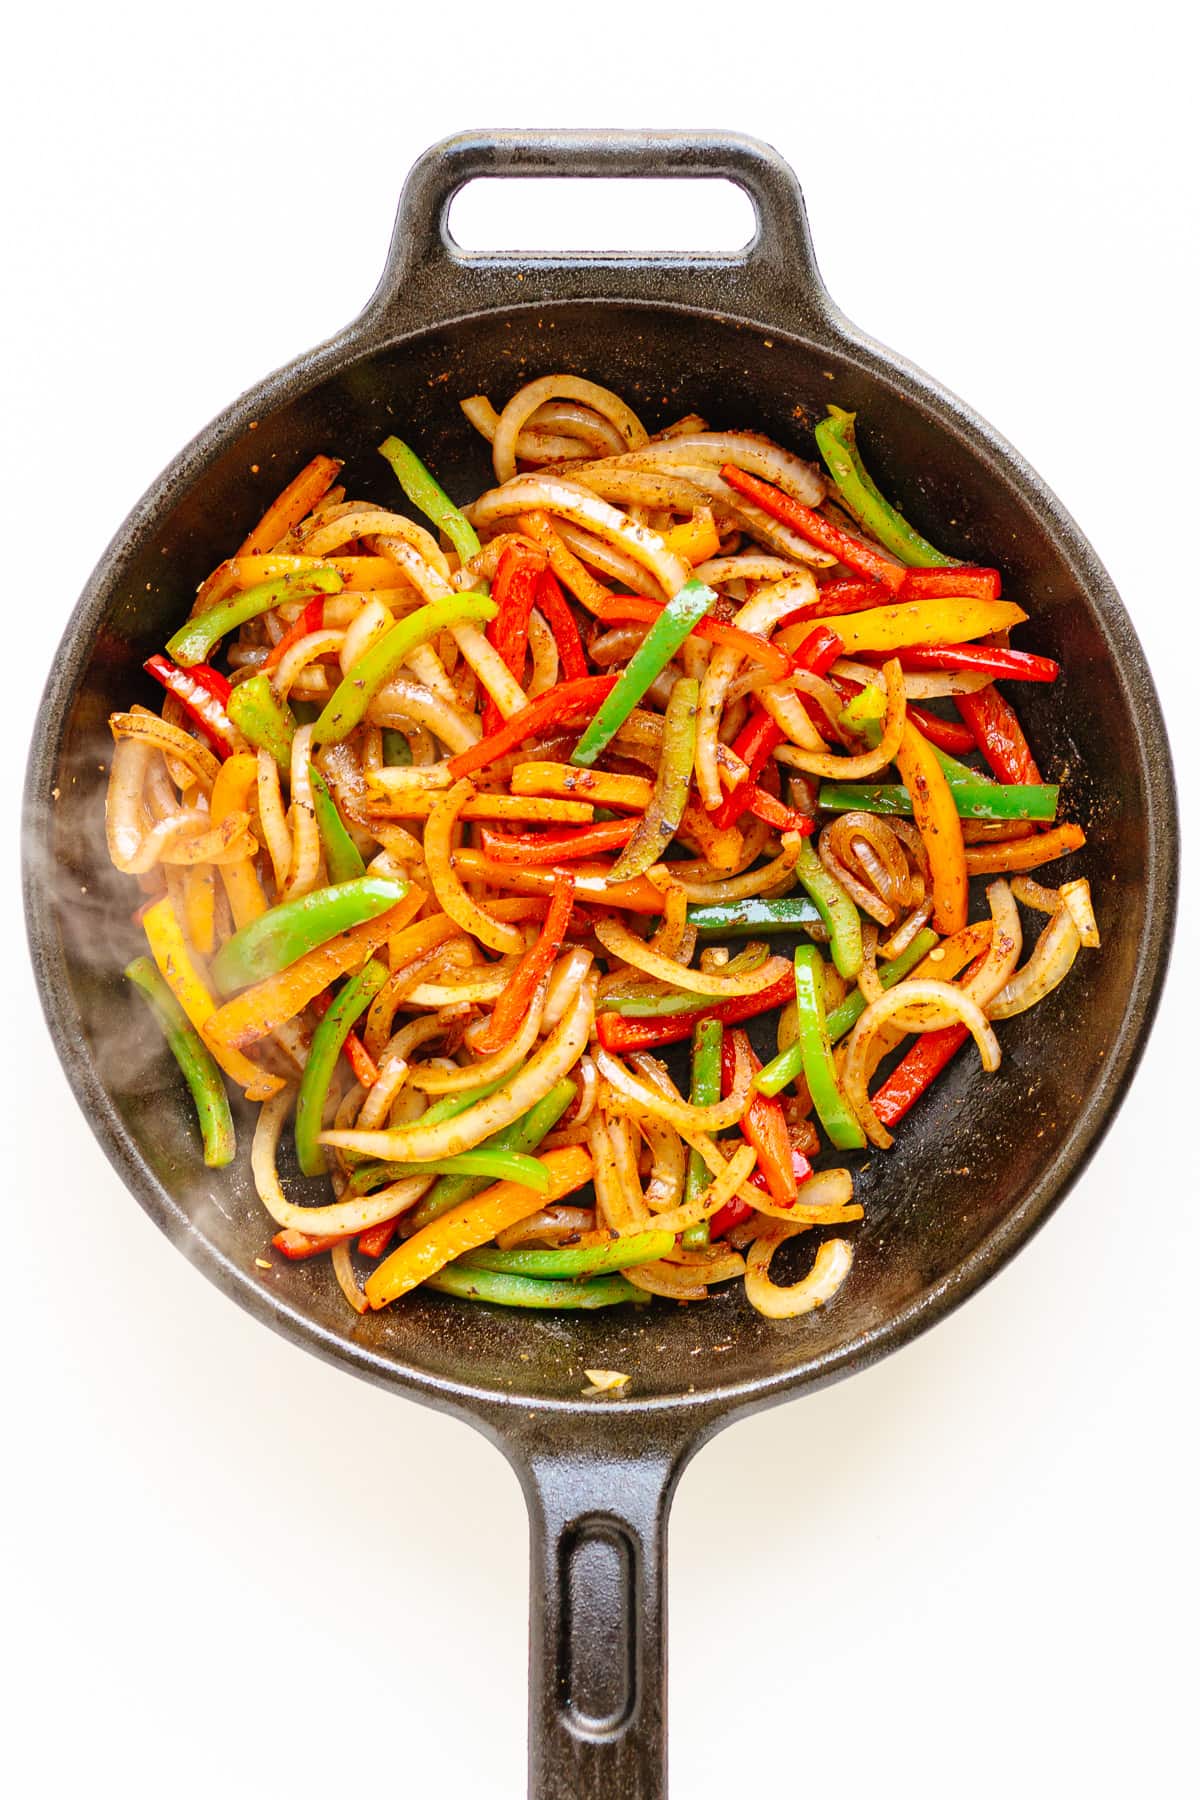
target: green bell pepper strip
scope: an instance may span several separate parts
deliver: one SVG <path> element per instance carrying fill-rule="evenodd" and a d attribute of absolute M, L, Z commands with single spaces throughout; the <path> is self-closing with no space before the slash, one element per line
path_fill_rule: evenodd
<path fill-rule="evenodd" d="M 801 1074 L 803 1067 L 802 1045 L 798 1039 L 766 1064 L 754 1081 L 756 1088 L 769 1096 L 777 1094 Z M 880 965 L 878 971 L 882 988 L 887 990 L 903 979 L 938 942 L 937 934 L 925 928 L 893 962 Z M 858 989 L 849 993 L 834 1010 L 827 1014 L 826 1026 L 830 1044 L 836 1043 L 851 1030 L 868 1003 Z"/>
<path fill-rule="evenodd" d="M 512 1075 L 506 1074 L 471 1089 L 449 1095 L 429 1106 L 421 1116 L 423 1123 L 431 1126 L 455 1117 L 499 1089 Z M 388 1161 L 380 1163 L 357 1152 L 348 1151 L 343 1153 L 348 1162 L 361 1165 L 351 1174 L 346 1191 L 349 1196 L 365 1193 L 400 1177 L 401 1163 Z M 432 1173 L 436 1165 L 422 1165 Z"/>
<path fill-rule="evenodd" d="M 699 685 L 696 679 L 681 677 L 672 688 L 663 720 L 662 756 L 651 799 L 643 816 L 618 859 L 609 878 L 614 882 L 635 879 L 659 860 L 682 822 L 693 771 L 696 744 Z"/>
<path fill-rule="evenodd" d="M 855 980 L 863 961 L 861 921 L 857 908 L 843 887 L 824 867 L 809 841 L 803 839 L 794 869 L 797 876 L 816 908 L 829 933 L 833 961 L 838 973 L 848 980 Z"/>
<path fill-rule="evenodd" d="M 693 629 L 716 601 L 715 591 L 693 578 L 682 586 L 659 615 L 581 737 L 570 759 L 575 766 L 591 766 Z"/>
<path fill-rule="evenodd" d="M 283 604 L 301 604 L 322 595 L 338 593 L 344 584 L 336 569 L 318 568 L 279 576 L 237 594 L 190 619 L 167 641 L 166 649 L 176 663 L 185 668 L 206 661 L 216 643 L 251 619 Z"/>
<path fill-rule="evenodd" d="M 699 1022 L 693 1031 L 691 1101 L 695 1106 L 716 1104 L 721 1098 L 721 1065 L 723 1041 L 723 1026 L 721 1020 L 711 1018 Z M 689 1148 L 683 1202 L 690 1205 L 711 1185 L 711 1173 L 695 1150 Z M 705 1220 L 684 1230 L 681 1240 L 685 1248 L 698 1248 L 709 1242 L 709 1222 Z"/>
<path fill-rule="evenodd" d="M 446 628 L 469 621 L 487 622 L 495 616 L 499 608 L 482 594 L 463 594 L 431 602 L 396 623 L 376 641 L 353 664 L 325 706 L 314 728 L 313 740 L 317 745 L 341 741 L 361 722 L 375 693 L 388 681 L 413 649 Z"/>
<path fill-rule="evenodd" d="M 396 436 L 390 436 L 377 448 L 395 473 L 406 496 L 451 541 L 463 565 L 480 552 L 481 545 L 477 535 L 461 511 L 450 499 L 412 449 Z"/>
<path fill-rule="evenodd" d="M 337 1060 L 351 1028 L 389 978 L 387 965 L 372 958 L 339 992 L 315 1030 L 299 1086 L 294 1122 L 294 1139 L 301 1172 L 307 1176 L 317 1176 L 327 1169 L 326 1154 L 317 1140 L 322 1127 L 322 1113 Z"/>
<path fill-rule="evenodd" d="M 149 1006 L 191 1091 L 202 1135 L 205 1165 L 211 1168 L 225 1167 L 234 1159 L 236 1148 L 234 1128 L 227 1091 L 219 1068 L 199 1034 L 191 1024 L 152 960 L 144 955 L 131 962 L 123 972 Z"/>
<path fill-rule="evenodd" d="M 219 993 L 226 994 L 275 974 L 330 939 L 388 911 L 406 896 L 407 882 L 366 876 L 355 880 L 317 890 L 269 909 L 234 933 L 220 949 L 210 968 Z"/>
<path fill-rule="evenodd" d="M 295 716 L 288 705 L 281 701 L 273 689 L 268 674 L 260 673 L 233 687 L 227 706 L 227 714 L 251 746 L 268 750 L 285 773 L 290 767 L 291 748 L 297 727 Z"/>
<path fill-rule="evenodd" d="M 865 1148 L 866 1140 L 862 1129 L 841 1092 L 836 1077 L 825 1010 L 823 960 L 815 947 L 803 946 L 795 952 L 795 973 L 798 1033 L 796 1044 L 763 1068 L 755 1078 L 755 1086 L 764 1093 L 775 1094 L 793 1075 L 781 1074 L 781 1064 L 790 1063 L 796 1050 L 816 1112 L 834 1147 L 841 1149 Z"/>
<path fill-rule="evenodd" d="M 688 908 L 687 923 L 695 929 L 700 937 L 743 938 L 765 933 L 803 930 L 820 920 L 821 915 L 816 905 L 807 895 L 769 899 L 752 897 L 742 901 L 696 905 Z"/>
<path fill-rule="evenodd" d="M 417 1175 L 452 1175 L 483 1176 L 488 1183 L 507 1179 L 543 1193 L 548 1189 L 549 1179 L 543 1166 L 536 1158 L 517 1152 L 481 1147 L 427 1163 L 390 1161 L 370 1164 L 354 1171 L 346 1193 L 362 1194 L 373 1191 L 394 1181 Z M 479 1090 L 475 1090 L 471 1099 L 477 1098 Z"/>
<path fill-rule="evenodd" d="M 1056 817 L 1058 789 L 1054 785 L 1030 786 L 987 786 L 972 772 L 972 782 L 947 780 L 959 817 L 981 820 L 1021 820 L 1050 821 Z M 822 783 L 817 804 L 822 810 L 836 812 L 861 811 L 884 816 L 908 816 L 912 814 L 912 801 L 908 790 L 901 784 L 854 784 Z"/>
<path fill-rule="evenodd" d="M 573 1101 L 577 1091 L 576 1084 L 568 1078 L 563 1078 L 523 1116 L 485 1140 L 480 1149 L 512 1151 L 524 1154 L 532 1153 L 556 1124 Z M 490 1184 L 487 1176 L 447 1175 L 442 1177 L 422 1200 L 412 1215 L 414 1226 L 421 1228 L 455 1205 L 477 1193 Z M 470 1096 L 472 1101 L 480 1097 L 485 1090 L 475 1089 Z M 433 1122 L 431 1110 L 421 1117 L 427 1122 Z"/>
<path fill-rule="evenodd" d="M 502 1251 L 488 1248 L 472 1251 L 457 1259 L 454 1266 L 461 1269 L 484 1270 L 545 1280 L 571 1279 L 583 1275 L 604 1274 L 658 1260 L 674 1247 L 674 1235 L 670 1232 L 650 1230 L 596 1246 Z"/>
<path fill-rule="evenodd" d="M 648 1305 L 653 1297 L 618 1274 L 583 1282 L 538 1279 L 480 1269 L 465 1269 L 459 1264 L 450 1264 L 423 1281 L 422 1286 L 463 1299 L 483 1301 L 491 1304 L 549 1310 L 591 1310 L 625 1303 Z"/>
<path fill-rule="evenodd" d="M 383 728 L 382 737 L 383 760 L 386 766 L 412 766 L 412 752 L 408 739 L 396 728 Z"/>
<path fill-rule="evenodd" d="M 366 874 L 365 862 L 344 823 L 320 770 L 310 766 L 309 775 L 314 813 L 329 878 L 332 883 L 340 884 L 360 878 Z"/>
<path fill-rule="evenodd" d="M 645 983 L 627 987 L 613 986 L 600 1002 L 600 1011 L 615 1012 L 624 1017 L 662 1017 L 705 1010 L 719 998 L 713 994 L 680 990 L 657 983 L 648 989 Z M 766 944 L 750 944 L 743 952 L 730 960 L 720 972 L 725 976 L 751 973 L 766 962 L 769 953 Z"/>
<path fill-rule="evenodd" d="M 924 539 L 883 496 L 864 466 L 856 444 L 855 414 L 830 404 L 827 417 L 814 430 L 818 448 L 837 487 L 842 502 L 856 520 L 901 561 L 910 566 L 928 567 L 953 565 L 955 560 L 941 553 Z"/>

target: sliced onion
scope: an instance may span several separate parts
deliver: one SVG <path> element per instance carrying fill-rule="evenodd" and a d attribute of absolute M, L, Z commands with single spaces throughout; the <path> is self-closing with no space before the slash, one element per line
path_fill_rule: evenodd
<path fill-rule="evenodd" d="M 841 1085 L 868 1138 L 880 1148 L 888 1148 L 893 1140 L 871 1107 L 866 1084 L 871 1066 L 870 1057 L 876 1035 L 897 1013 L 905 1013 L 904 1029 L 914 1031 L 937 1029 L 943 1009 L 964 1023 L 976 1041 L 984 1070 L 993 1073 L 1001 1061 L 1000 1047 L 984 1013 L 963 991 L 947 982 L 909 978 L 900 982 L 866 1007 L 853 1029 L 847 1045 Z M 912 1017 L 912 1003 L 935 1003 L 937 1010 L 932 1019 Z"/>
<path fill-rule="evenodd" d="M 414 1071 L 411 1082 L 416 1089 L 432 1094 L 448 1094 L 483 1085 L 507 1073 L 525 1059 L 539 1035 L 544 1010 L 546 986 L 545 982 L 527 1011 L 519 1030 L 508 1044 L 495 1054 L 463 1067 L 448 1069 L 424 1068 Z"/>
<path fill-rule="evenodd" d="M 341 1239 L 331 1248 L 331 1261 L 336 1280 L 345 1298 L 355 1312 L 363 1315 L 369 1308 L 369 1304 L 356 1279 L 349 1240 Z"/>
<path fill-rule="evenodd" d="M 136 741 L 162 750 L 170 757 L 180 762 L 196 779 L 206 795 L 210 794 L 220 766 L 216 757 L 183 729 L 140 707 L 135 707 L 128 713 L 111 713 L 108 724 L 116 741 Z M 175 699 L 169 694 L 165 706 Z"/>
<path fill-rule="evenodd" d="M 749 1099 L 750 1076 L 747 1071 L 728 1097 L 710 1105 L 697 1106 L 686 1101 L 674 1090 L 675 1098 L 669 1098 L 658 1085 L 652 1086 L 635 1076 L 609 1051 L 598 1047 L 594 1053 L 597 1069 L 604 1080 L 618 1093 L 649 1114 L 667 1121 L 684 1135 L 689 1131 L 705 1133 L 723 1130 L 741 1120 Z"/>
<path fill-rule="evenodd" d="M 671 986 L 712 997 L 716 1000 L 755 995 L 771 986 L 786 974 L 790 965 L 784 957 L 770 957 L 758 968 L 732 977 L 685 967 L 671 958 L 659 955 L 617 919 L 597 919 L 594 928 L 596 937 L 609 953 Z"/>
<path fill-rule="evenodd" d="M 1088 879 L 1077 879 L 1064 884 L 1059 891 L 1062 900 L 1073 918 L 1083 947 L 1100 947 L 1100 937 L 1091 898 Z"/>
<path fill-rule="evenodd" d="M 791 746 L 781 748 L 780 760 L 786 760 L 789 765 L 831 781 L 861 781 L 895 760 L 904 733 L 906 714 L 904 675 L 898 659 L 892 658 L 883 665 L 882 676 L 887 694 L 887 706 L 881 738 L 877 746 L 858 755 L 835 756 L 824 750 L 812 752 Z"/>
<path fill-rule="evenodd" d="M 1081 946 L 1080 934 L 1070 911 L 1064 904 L 1051 918 L 1039 937 L 1029 960 L 989 1004 L 988 1015 L 993 1019 L 1006 1019 L 1025 1011 L 1043 999 L 1059 985 L 1070 970 Z"/>
<path fill-rule="evenodd" d="M 554 1246 L 575 1242 L 585 1234 L 594 1230 L 596 1223 L 594 1211 L 589 1208 L 556 1205 L 541 1210 L 499 1232 L 495 1240 L 498 1247 L 503 1250 L 532 1246 Z M 551 1147 L 547 1140 L 543 1147 Z"/>
<path fill-rule="evenodd" d="M 696 750 L 696 781 L 705 807 L 712 812 L 722 803 L 723 795 L 718 769 L 717 753 L 722 715 L 730 687 L 743 659 L 739 650 L 726 645 L 715 646 L 701 684 L 698 703 Z M 808 570 L 797 570 L 795 574 L 771 585 L 738 610 L 733 623 L 740 630 L 766 636 L 786 613 L 816 597 L 816 585 Z M 760 699 L 773 718 L 772 704 L 786 706 L 789 699 L 804 720 L 805 741 L 821 741 L 788 684 L 774 684 L 762 690 Z M 781 729 L 789 729 L 780 719 Z"/>
<path fill-rule="evenodd" d="M 647 443 L 647 434 L 639 419 L 618 395 L 600 385 L 576 376 L 558 374 L 543 377 L 526 384 L 510 399 L 497 420 L 492 441 L 493 463 L 498 481 L 507 482 L 516 474 L 517 449 L 520 433 L 546 401 L 566 399 L 588 406 L 616 429 L 626 447 L 637 450 Z"/>
<path fill-rule="evenodd" d="M 527 700 L 531 700 L 555 687 L 559 679 L 560 662 L 557 645 L 553 632 L 539 611 L 535 609 L 530 614 L 528 629 L 528 641 L 531 663 L 531 674 L 526 691 Z"/>
<path fill-rule="evenodd" d="M 520 476 L 497 489 L 489 490 L 467 511 L 476 527 L 489 527 L 498 520 L 538 510 L 564 518 L 624 550 L 652 574 L 669 597 L 691 577 L 690 567 L 666 548 L 660 536 L 630 522 L 624 515 L 582 486 L 557 477 Z"/>
<path fill-rule="evenodd" d="M 435 1178 L 423 1176 L 405 1178 L 370 1196 L 361 1196 L 320 1207 L 297 1206 L 287 1200 L 280 1185 L 276 1165 L 278 1142 L 295 1094 L 293 1088 L 285 1088 L 261 1108 L 253 1139 L 251 1165 L 258 1196 L 275 1223 L 286 1229 L 294 1229 L 315 1237 L 335 1237 L 366 1230 L 407 1210 L 422 1197 Z"/>
<path fill-rule="evenodd" d="M 556 962 L 552 971 L 542 1018 L 542 1028 L 548 1030 L 558 1023 L 563 1014 L 574 999 L 579 987 L 588 976 L 595 960 L 592 951 L 583 946 L 571 946 Z"/>
<path fill-rule="evenodd" d="M 148 743 L 131 739 L 116 741 L 112 758 L 106 797 L 106 839 L 110 859 L 119 871 L 130 874 L 143 872 L 141 861 L 142 844 L 147 831 L 147 821 L 142 795 L 153 749 Z"/>
<path fill-rule="evenodd" d="M 748 1249 L 745 1283 L 746 1297 L 757 1312 L 770 1319 L 788 1319 L 800 1316 L 832 1300 L 849 1274 L 853 1258 L 852 1248 L 846 1240 L 838 1238 L 827 1240 L 819 1246 L 811 1271 L 801 1281 L 789 1286 L 776 1286 L 770 1279 L 770 1265 L 775 1251 L 781 1243 L 796 1233 L 793 1229 L 785 1227 L 758 1238 Z"/>
<path fill-rule="evenodd" d="M 283 805 L 279 769 L 271 752 L 263 747 L 257 751 L 257 795 L 259 819 L 263 838 L 272 863 L 277 890 L 282 894 L 288 875 L 292 854 L 292 840 Z"/>
<path fill-rule="evenodd" d="M 623 1273 L 634 1286 L 659 1297 L 688 1302 L 700 1301 L 709 1298 L 708 1286 L 692 1272 L 663 1260 L 639 1264 L 625 1269 Z"/>

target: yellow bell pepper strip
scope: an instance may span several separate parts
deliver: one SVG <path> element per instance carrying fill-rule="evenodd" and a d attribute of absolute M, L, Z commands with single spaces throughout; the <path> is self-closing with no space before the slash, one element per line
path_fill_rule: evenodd
<path fill-rule="evenodd" d="M 661 858 L 679 828 L 684 813 L 695 760 L 699 690 L 699 681 L 682 676 L 672 688 L 664 716 L 662 756 L 651 802 L 614 866 L 612 880 L 618 882 L 640 876 Z"/>
<path fill-rule="evenodd" d="M 189 1021 L 152 961 L 144 956 L 133 960 L 124 971 L 126 977 L 147 1002 L 191 1091 L 201 1131 L 206 1167 L 217 1168 L 227 1166 L 234 1158 L 236 1146 L 232 1117 L 224 1082 L 212 1054 Z"/>
<path fill-rule="evenodd" d="M 833 961 L 838 973 L 848 980 L 854 980 L 862 966 L 863 956 L 861 920 L 855 904 L 837 879 L 827 871 L 809 842 L 805 839 L 800 845 L 794 872 L 817 910 L 829 933 Z"/>
<path fill-rule="evenodd" d="M 289 706 L 279 699 L 272 686 L 269 675 L 259 672 L 233 688 L 228 705 L 230 719 L 252 747 L 267 749 L 285 773 L 290 767 L 291 747 L 296 729 L 296 718 Z"/>
<path fill-rule="evenodd" d="M 366 1299 L 373 1310 L 386 1306 L 465 1253 L 487 1243 L 508 1226 L 529 1215 L 542 1202 L 555 1202 L 589 1182 L 592 1172 L 592 1158 L 582 1146 L 573 1145 L 546 1153 L 541 1159 L 549 1181 L 545 1196 L 538 1197 L 525 1185 L 502 1181 L 458 1205 L 416 1232 L 371 1273 L 365 1286 Z"/>
<path fill-rule="evenodd" d="M 846 656 L 852 657 L 858 652 L 889 652 L 919 645 L 956 644 L 1011 628 L 1029 616 L 1015 603 L 960 597 L 899 603 L 831 617 L 824 622 L 842 640 Z"/>
<path fill-rule="evenodd" d="M 414 451 L 396 436 L 390 436 L 377 448 L 395 473 L 406 496 L 451 541 L 462 565 L 480 553 L 481 545 L 477 535 L 459 508 L 452 502 Z"/>
<path fill-rule="evenodd" d="M 211 864 L 202 863 L 180 869 L 183 919 L 186 936 L 200 957 L 211 957 L 216 946 L 215 885 L 215 870 Z"/>
<path fill-rule="evenodd" d="M 210 813 L 214 825 L 220 825 L 231 812 L 250 812 L 250 797 L 255 793 L 257 781 L 256 758 L 243 751 L 231 757 L 224 763 L 214 784 L 210 804 Z M 235 928 L 241 928 L 268 910 L 269 903 L 251 856 L 234 863 L 220 866 L 220 874 L 232 911 Z"/>
<path fill-rule="evenodd" d="M 390 976 L 385 964 L 373 958 L 346 985 L 334 1000 L 315 1030 L 300 1082 L 294 1118 L 294 1136 L 299 1166 L 305 1176 L 317 1176 L 327 1169 L 327 1158 L 317 1139 L 322 1123 L 322 1113 L 337 1060 L 354 1023 Z"/>
<path fill-rule="evenodd" d="M 408 922 L 407 901 L 396 908 L 328 941 L 277 974 L 249 988 L 214 1011 L 204 1035 L 221 1062 L 223 1046 L 242 1050 L 292 1018 L 338 978 L 361 966 L 368 957 Z"/>
<path fill-rule="evenodd" d="M 580 739 L 570 759 L 575 766 L 590 766 L 604 749 L 697 624 L 706 615 L 717 599 L 715 591 L 693 577 L 678 590 L 652 625 Z"/>
<path fill-rule="evenodd" d="M 483 1141 L 481 1151 L 527 1154 L 535 1151 L 576 1098 L 578 1090 L 575 1082 L 565 1076 L 524 1115 Z M 422 1227 L 482 1189 L 487 1183 L 485 1178 L 464 1174 L 445 1174 L 426 1195 L 412 1214 L 414 1225 Z M 485 1089 L 475 1089 L 465 1096 L 465 1102 L 473 1102 L 500 1084 L 496 1082 Z M 430 1118 L 432 1107 L 423 1117 Z"/>
<path fill-rule="evenodd" d="M 213 978 L 219 992 L 225 995 L 280 972 L 326 941 L 391 911 L 407 895 L 408 882 L 368 876 L 314 891 L 274 907 L 239 930 L 226 942 L 212 964 Z"/>
<path fill-rule="evenodd" d="M 954 561 L 930 545 L 883 496 L 864 467 L 855 439 L 855 414 L 830 403 L 827 416 L 815 429 L 816 444 L 837 488 L 843 505 L 861 526 L 905 564 L 926 567 L 949 565 Z"/>
<path fill-rule="evenodd" d="M 353 664 L 325 706 L 314 727 L 313 740 L 318 745 L 341 741 L 361 722 L 375 693 L 389 680 L 412 650 L 443 630 L 470 621 L 487 622 L 495 616 L 498 608 L 490 599 L 478 594 L 462 594 L 431 602 L 397 622 L 377 640 Z"/>
<path fill-rule="evenodd" d="M 311 766 L 309 773 L 314 813 L 330 882 L 339 884 L 360 878 L 367 872 L 365 862 L 344 823 L 326 783 L 319 770 Z"/>
<path fill-rule="evenodd" d="M 841 1149 L 864 1149 L 866 1137 L 838 1085 L 828 1031 L 824 999 L 824 962 L 815 947 L 805 946 L 796 950 L 795 970 L 798 1034 L 796 1046 L 800 1053 L 800 1063 L 816 1112 L 834 1147 Z M 791 1052 L 785 1052 L 763 1068 L 755 1078 L 754 1085 L 761 1093 L 776 1094 L 789 1077 L 780 1078 L 780 1066 Z"/>
<path fill-rule="evenodd" d="M 278 1092 L 284 1085 L 283 1080 L 251 1062 L 238 1047 L 213 1035 L 212 1024 L 220 1010 L 192 961 L 182 930 L 169 897 L 164 897 L 146 909 L 141 922 L 157 967 L 194 1029 L 199 1033 L 221 1067 L 244 1088 L 250 1100 L 266 1100 Z"/>
<path fill-rule="evenodd" d="M 490 1271 L 554 1281 L 607 1273 L 661 1259 L 674 1247 L 674 1235 L 669 1232 L 649 1230 L 599 1244 L 554 1249 L 476 1250 L 468 1253 L 454 1265 L 457 1269 Z"/>
<path fill-rule="evenodd" d="M 699 506 L 691 519 L 686 520 L 662 533 L 663 543 L 669 551 L 695 566 L 719 554 L 720 539 L 711 508 Z"/>
<path fill-rule="evenodd" d="M 900 774 L 913 802 L 913 816 L 928 854 L 933 902 L 932 926 L 943 936 L 950 935 L 966 926 L 968 902 L 968 872 L 961 823 L 955 801 L 934 748 L 907 720 L 896 760 Z"/>
<path fill-rule="evenodd" d="M 167 642 L 166 651 L 183 668 L 205 662 L 216 644 L 249 620 L 281 605 L 307 602 L 318 595 L 338 593 L 343 585 L 341 577 L 334 568 L 318 568 L 294 575 L 284 575 L 233 595 L 186 622 Z"/>
<path fill-rule="evenodd" d="M 720 1019 L 710 1017 L 699 1022 L 693 1032 L 690 1099 L 694 1106 L 714 1105 L 721 1097 L 722 1054 L 724 1029 Z M 684 1206 L 691 1205 L 711 1185 L 712 1175 L 697 1150 L 690 1148 L 688 1154 L 684 1193 Z M 685 1230 L 681 1240 L 685 1248 L 697 1248 L 709 1243 L 710 1220 L 704 1219 Z"/>
<path fill-rule="evenodd" d="M 424 1286 L 460 1299 L 542 1310 L 590 1310 L 627 1303 L 642 1306 L 651 1304 L 652 1295 L 636 1286 L 619 1273 L 586 1281 L 554 1280 L 467 1268 L 458 1262 L 425 1279 Z"/>

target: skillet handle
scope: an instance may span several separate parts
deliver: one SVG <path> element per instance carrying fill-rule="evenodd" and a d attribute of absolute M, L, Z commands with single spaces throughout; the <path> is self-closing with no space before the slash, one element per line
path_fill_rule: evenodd
<path fill-rule="evenodd" d="M 690 1448 L 657 1444 L 654 1426 L 618 1420 L 619 1401 L 572 1447 L 534 1444 L 505 1446 L 526 1490 L 531 1532 L 529 1800 L 666 1800 L 666 1525 L 670 1502 Z"/>
<path fill-rule="evenodd" d="M 791 167 L 770 144 L 731 132 L 564 130 L 474 131 L 444 139 L 418 158 L 404 185 L 385 271 L 358 327 L 376 344 L 405 331 L 480 309 L 560 299 L 640 299 L 683 303 L 828 337 L 840 319 L 818 274 L 801 191 Z M 755 209 L 758 231 L 743 251 L 733 252 L 557 254 L 462 252 L 449 234 L 448 215 L 453 197 L 469 180 L 501 177 L 724 178 L 743 188 Z"/>

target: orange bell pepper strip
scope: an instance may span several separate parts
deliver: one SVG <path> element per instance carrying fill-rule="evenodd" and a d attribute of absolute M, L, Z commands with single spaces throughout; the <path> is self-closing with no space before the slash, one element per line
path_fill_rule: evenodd
<path fill-rule="evenodd" d="M 597 805 L 644 811 L 653 797 L 654 783 L 646 778 L 545 761 L 531 761 L 515 767 L 509 780 L 512 795 L 557 797 L 593 802 Z"/>
<path fill-rule="evenodd" d="M 386 557 L 362 555 L 320 557 L 277 552 L 263 555 L 239 555 L 227 565 L 232 586 L 241 591 L 287 574 L 302 574 L 317 569 L 334 569 L 341 575 L 345 591 L 362 592 L 398 589 L 409 585 L 401 567 Z"/>
<path fill-rule="evenodd" d="M 334 483 L 342 467 L 342 462 L 319 454 L 309 462 L 278 496 L 238 549 L 238 556 L 261 554 L 271 550 L 285 535 L 301 522 Z"/>
<path fill-rule="evenodd" d="M 199 864 L 182 869 L 183 911 L 186 936 L 199 955 L 203 957 L 212 956 L 216 947 L 215 918 L 215 874 L 211 864 Z"/>
<path fill-rule="evenodd" d="M 210 803 L 210 813 L 214 825 L 219 825 L 232 812 L 249 812 L 251 800 L 257 789 L 257 760 L 254 754 L 243 752 L 230 757 L 224 762 L 214 783 Z M 268 910 L 269 902 L 259 879 L 253 858 L 247 858 L 221 867 L 220 872 L 233 915 L 236 928 L 241 928 Z"/>
<path fill-rule="evenodd" d="M 155 962 L 186 1015 L 225 1072 L 243 1088 L 250 1100 L 266 1100 L 283 1088 L 283 1080 L 251 1062 L 239 1049 L 211 1034 L 211 1025 L 220 1010 L 193 961 L 169 895 L 145 909 L 141 921 Z"/>
<path fill-rule="evenodd" d="M 861 652 L 890 652 L 918 645 L 957 644 L 1017 625 L 1028 615 L 1015 603 L 964 597 L 950 597 L 878 607 L 827 619 L 826 624 L 842 639 L 847 657 Z"/>
<path fill-rule="evenodd" d="M 907 719 L 896 761 L 903 781 L 912 798 L 914 819 L 929 857 L 933 902 L 932 927 L 944 936 L 962 929 L 967 923 L 968 869 L 961 825 L 953 796 L 932 746 Z"/>
<path fill-rule="evenodd" d="M 664 894 L 644 876 L 613 883 L 610 878 L 614 863 L 586 861 L 573 866 L 577 899 L 646 915 L 662 915 L 664 908 Z M 490 859 L 477 850 L 462 849 L 452 852 L 452 868 L 466 881 L 486 881 L 489 886 L 520 894 L 552 894 L 555 870 L 548 866 L 509 864 Z"/>
<path fill-rule="evenodd" d="M 592 1159 L 585 1148 L 575 1145 L 548 1152 L 538 1159 L 549 1178 L 548 1192 L 538 1193 L 521 1183 L 501 1181 L 447 1211 L 398 1247 L 368 1278 L 364 1289 L 369 1305 L 376 1310 L 391 1303 L 459 1256 L 490 1241 L 499 1231 L 584 1185 L 592 1177 Z"/>
<path fill-rule="evenodd" d="M 517 528 L 542 549 L 557 580 L 588 610 L 595 613 L 600 603 L 609 596 L 609 592 L 568 548 L 555 530 L 548 516 L 539 510 L 518 516 Z"/>
<path fill-rule="evenodd" d="M 1072 853 L 1083 847 L 1087 838 L 1081 827 L 1072 823 L 1066 823 L 1037 836 L 973 845 L 964 852 L 969 876 L 1027 870 Z"/>

